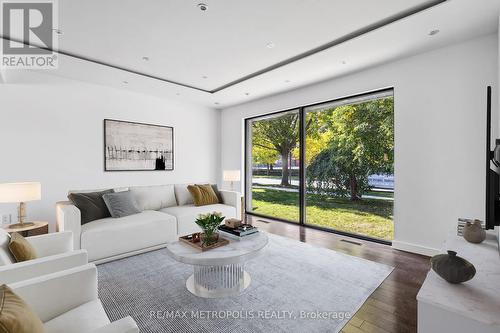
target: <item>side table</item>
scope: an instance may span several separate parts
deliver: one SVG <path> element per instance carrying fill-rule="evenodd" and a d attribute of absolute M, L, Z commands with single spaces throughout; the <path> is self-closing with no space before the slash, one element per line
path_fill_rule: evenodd
<path fill-rule="evenodd" d="M 48 222 L 44 221 L 26 221 L 29 222 L 34 223 L 34 225 L 30 225 L 22 228 L 10 228 L 10 225 L 5 225 L 1 227 L 7 232 L 10 233 L 18 232 L 19 233 L 24 237 L 34 236 L 36 235 L 47 234 L 48 232 Z"/>

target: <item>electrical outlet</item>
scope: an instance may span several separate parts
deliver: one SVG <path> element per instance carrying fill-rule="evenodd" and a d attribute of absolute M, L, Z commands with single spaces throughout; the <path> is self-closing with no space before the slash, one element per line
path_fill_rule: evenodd
<path fill-rule="evenodd" d="M 11 224 L 12 222 L 12 214 L 3 214 L 1 217 L 1 223 L 4 224 Z"/>

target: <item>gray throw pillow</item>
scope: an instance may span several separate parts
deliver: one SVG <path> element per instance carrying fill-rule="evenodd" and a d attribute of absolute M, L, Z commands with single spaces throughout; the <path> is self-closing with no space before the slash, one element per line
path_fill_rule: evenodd
<path fill-rule="evenodd" d="M 213 189 L 219 201 L 219 203 L 223 203 L 223 200 L 220 192 L 219 192 L 217 184 L 211 184 L 211 186 Z"/>
<path fill-rule="evenodd" d="M 100 191 L 102 192 L 80 193 L 72 193 L 68 195 L 68 199 L 80 210 L 81 214 L 81 223 L 82 225 L 89 222 L 100 219 L 106 218 L 111 216 L 109 211 L 102 197 L 105 194 L 115 192 L 111 188 L 110 190 Z"/>
<path fill-rule="evenodd" d="M 130 191 L 125 191 L 121 192 L 111 193 L 103 195 L 103 199 L 111 214 L 112 218 L 118 218 L 140 213 L 141 211 L 137 206 L 137 202 Z"/>

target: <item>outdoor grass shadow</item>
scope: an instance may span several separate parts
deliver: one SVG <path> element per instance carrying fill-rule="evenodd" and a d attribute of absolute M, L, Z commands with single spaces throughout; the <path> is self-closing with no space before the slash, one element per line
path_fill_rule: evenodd
<path fill-rule="evenodd" d="M 365 235 L 377 238 L 391 240 L 393 236 L 393 202 L 385 200 L 365 199 L 358 201 L 350 201 L 349 198 L 336 198 L 328 196 L 315 194 L 307 194 L 306 224 L 309 224 Z M 253 196 L 252 201 L 253 207 L 253 211 L 267 216 L 280 218 L 298 222 L 299 216 L 299 197 L 298 193 L 284 191 L 273 189 L 263 189 L 259 188 L 252 191 Z"/>

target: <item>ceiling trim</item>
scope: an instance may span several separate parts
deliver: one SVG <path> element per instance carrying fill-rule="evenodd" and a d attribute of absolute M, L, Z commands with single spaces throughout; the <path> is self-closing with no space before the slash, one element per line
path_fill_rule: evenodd
<path fill-rule="evenodd" d="M 216 88 L 210 92 L 214 93 L 235 85 L 247 80 L 274 70 L 305 58 L 356 38 L 385 26 L 436 6 L 449 0 L 432 0 L 417 6 L 401 12 L 370 25 L 343 36 L 337 39 L 287 59 L 235 80 Z"/>
<path fill-rule="evenodd" d="M 128 72 L 134 74 L 149 78 L 184 87 L 208 93 L 212 93 L 212 91 L 175 81 L 152 75 L 134 70 L 116 65 L 91 58 L 79 55 L 69 52 L 61 50 L 55 50 L 51 48 L 38 45 L 22 40 L 12 38 L 8 36 L 0 35 L 0 39 L 14 42 L 46 50 L 66 56 L 89 62 L 108 67 Z"/>
<path fill-rule="evenodd" d="M 57 50 L 39 45 L 33 44 L 23 40 L 14 39 L 9 36 L 0 35 L 0 39 L 14 42 L 46 50 L 70 57 L 108 67 L 124 71 L 133 74 L 175 85 L 211 94 L 213 94 L 253 78 L 269 72 L 331 48 L 393 23 L 441 4 L 450 0 L 430 0 L 422 4 L 388 17 L 384 19 L 350 33 L 332 41 L 274 64 L 244 76 L 211 90 L 204 89 L 191 85 L 130 69 L 92 58 L 61 50 Z"/>

